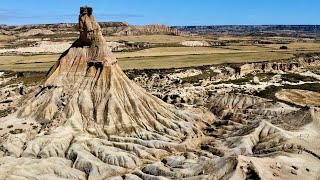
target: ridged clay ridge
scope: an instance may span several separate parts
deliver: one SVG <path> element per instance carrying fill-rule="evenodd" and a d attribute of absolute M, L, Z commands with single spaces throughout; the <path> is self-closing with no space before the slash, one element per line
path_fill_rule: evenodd
<path fill-rule="evenodd" d="M 153 96 L 134 83 L 124 74 L 102 36 L 99 26 L 92 14 L 92 7 L 82 7 L 79 19 L 80 38 L 64 53 L 50 70 L 47 79 L 39 89 L 21 102 L 23 106 L 17 113 L 0 120 L 3 125 L 11 123 L 14 118 L 15 128 L 19 124 L 32 124 L 32 127 L 20 125 L 23 133 L 5 136 L 1 142 L 1 151 L 4 157 L 0 159 L 0 163 L 7 166 L 0 166 L 0 179 L 29 178 L 42 177 L 46 179 L 55 178 L 78 179 L 101 179 L 118 175 L 131 174 L 142 177 L 144 173 L 140 169 L 146 165 L 174 153 L 187 151 L 199 146 L 206 138 L 201 131 L 207 123 L 213 119 L 213 115 L 197 108 L 192 111 L 182 111 Z M 28 168 L 37 168 L 37 173 L 28 173 Z M 36 164 L 42 165 L 38 169 Z M 58 163 L 59 167 L 54 165 Z"/>

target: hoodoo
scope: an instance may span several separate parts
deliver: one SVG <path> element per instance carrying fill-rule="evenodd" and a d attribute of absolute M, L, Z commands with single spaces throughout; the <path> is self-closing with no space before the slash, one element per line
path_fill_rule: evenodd
<path fill-rule="evenodd" d="M 95 20 L 92 14 L 92 8 L 82 7 L 79 19 L 80 37 L 61 57 L 49 72 L 49 76 L 44 85 L 26 104 L 18 114 L 19 118 L 32 118 L 46 125 L 51 133 L 55 127 L 65 126 L 67 124 L 75 131 L 82 131 L 102 137 L 114 135 L 119 135 L 137 137 L 149 134 L 150 138 L 154 136 L 153 132 L 162 132 L 166 134 L 166 138 L 175 138 L 179 137 L 190 138 L 200 135 L 192 121 L 196 120 L 201 122 L 201 118 L 194 115 L 179 111 L 172 106 L 165 103 L 146 92 L 140 87 L 133 83 L 123 72 L 108 47 L 101 33 L 99 25 Z"/>
<path fill-rule="evenodd" d="M 78 179 L 101 179 L 118 176 L 149 179 L 153 177 L 149 171 L 163 171 L 154 163 L 173 154 L 186 153 L 200 147 L 201 143 L 206 140 L 202 132 L 203 128 L 214 118 L 211 114 L 199 109 L 180 110 L 151 95 L 134 83 L 124 74 L 102 36 L 99 25 L 92 14 L 92 7 L 81 7 L 79 21 L 80 38 L 64 53 L 50 70 L 47 78 L 43 85 L 31 95 L 23 100 L 23 107 L 15 114 L 1 120 L 3 125 L 15 122 L 14 126 L 19 127 L 23 133 L 3 136 L 1 143 L 1 152 L 4 157 L 0 159 L 0 164 L 6 164 L 0 167 L 0 178 L 19 179 L 41 177 L 45 179 L 55 178 Z M 175 177 L 177 173 L 160 172 L 159 177 L 163 173 Z M 184 172 L 191 175 L 191 172 Z"/>

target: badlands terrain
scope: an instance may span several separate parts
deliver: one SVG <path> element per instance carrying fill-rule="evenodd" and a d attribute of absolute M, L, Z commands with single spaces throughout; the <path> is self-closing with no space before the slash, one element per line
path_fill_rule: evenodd
<path fill-rule="evenodd" d="M 251 27 L 251 34 L 245 33 L 248 27 L 218 27 L 217 32 L 204 27 L 168 27 L 160 25 L 148 26 L 130 26 L 126 23 L 100 23 L 101 29 L 92 16 L 84 15 L 83 23 L 92 23 L 95 32 L 89 46 L 84 39 L 79 38 L 78 27 L 72 24 L 1 27 L 0 48 L 0 123 L 0 179 L 160 179 L 320 179 L 320 44 L 317 34 L 304 27 L 299 29 L 304 33 L 294 34 L 291 29 Z"/>

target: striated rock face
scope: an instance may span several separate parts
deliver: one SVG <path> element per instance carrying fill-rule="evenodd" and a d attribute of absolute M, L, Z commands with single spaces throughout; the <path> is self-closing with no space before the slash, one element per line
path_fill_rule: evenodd
<path fill-rule="evenodd" d="M 18 114 L 20 118 L 31 118 L 51 124 L 56 119 L 67 121 L 71 119 L 77 119 L 78 123 L 87 122 L 93 134 L 108 135 L 119 134 L 136 136 L 146 130 L 167 132 L 178 129 L 182 132 L 171 134 L 174 136 L 183 136 L 187 134 L 193 135 L 192 124 L 187 123 L 181 126 L 175 121 L 198 119 L 189 115 L 187 116 L 153 96 L 147 93 L 141 88 L 129 80 L 119 67 L 116 60 L 109 49 L 100 32 L 99 26 L 91 15 L 87 14 L 80 17 L 80 38 L 59 60 L 49 72 L 49 76 L 45 83 L 43 88 L 39 90 L 35 96 L 30 99 Z M 97 123 L 100 127 L 95 127 Z"/>
<path fill-rule="evenodd" d="M 319 54 L 309 54 L 311 55 L 306 55 L 306 57 L 303 57 L 303 56 L 298 59 L 299 63 L 300 63 L 305 66 L 319 66 L 320 64 L 320 59 Z"/>
<path fill-rule="evenodd" d="M 254 80 L 259 74 L 244 84 L 235 82 L 216 83 L 216 80 L 236 80 L 251 72 L 269 72 L 295 71 L 295 63 L 254 63 L 241 66 L 210 66 L 186 70 L 170 70 L 165 73 L 151 75 L 147 74 L 142 77 L 136 78 L 136 82 L 163 99 L 175 105 L 170 105 L 150 94 L 133 82 L 123 73 L 102 37 L 100 27 L 92 15 L 92 7 L 82 7 L 79 19 L 80 37 L 59 59 L 51 69 L 42 85 L 33 91 L 19 84 L 12 86 L 5 86 L 8 79 L 0 77 L 0 82 L 5 88 L 0 90 L 0 116 L 5 113 L 5 117 L 0 119 L 0 179 L 141 179 L 146 180 L 173 179 L 299 179 L 303 177 L 309 179 L 319 179 L 320 169 L 319 153 L 320 135 L 320 109 L 316 107 L 295 107 L 251 94 L 245 90 L 262 89 L 272 85 L 281 85 L 282 78 L 279 74 L 265 77 L 266 82 Z M 5 106 L 13 108 L 16 100 L 21 97 L 18 109 L 9 109 Z M 304 62 L 315 65 L 318 60 L 315 56 L 314 60 Z M 10 110 L 17 112 L 6 116 Z"/>
<path fill-rule="evenodd" d="M 164 25 L 150 25 L 140 26 L 130 25 L 126 22 L 98 22 L 101 29 L 103 35 L 119 35 L 123 36 L 140 35 L 179 35 L 186 34 L 182 31 L 180 31 L 175 28 Z M 59 24 L 44 24 L 34 25 L 12 26 L 0 26 L 0 32 L 4 34 L 13 35 L 17 35 L 23 37 L 37 35 L 46 35 L 63 33 L 71 33 L 74 29 L 78 28 L 78 24 L 72 23 L 63 23 Z M 19 32 L 19 34 L 16 33 Z"/>
<path fill-rule="evenodd" d="M 139 35 L 153 35 L 157 34 L 170 35 L 181 35 L 182 33 L 182 32 L 177 30 L 177 29 L 163 25 L 149 25 L 145 26 L 128 26 L 120 30 L 120 28 L 114 35 L 126 36 Z"/>
<path fill-rule="evenodd" d="M 263 63 L 251 63 L 243 65 L 240 67 L 239 71 L 240 76 L 253 72 L 277 72 L 296 71 L 300 69 L 301 67 L 301 66 L 298 62 L 296 63 L 291 63 L 293 62 L 288 63 L 270 62 L 267 62 Z"/>
<path fill-rule="evenodd" d="M 2 179 L 18 179 L 42 177 L 44 179 L 102 179 L 110 177 L 123 176 L 134 178 L 153 179 L 155 175 L 176 178 L 180 176 L 192 177 L 198 175 L 198 170 L 172 172 L 157 160 L 173 155 L 190 152 L 191 157 L 195 156 L 195 162 L 199 162 L 198 166 L 205 166 L 194 152 L 209 138 L 204 136 L 203 130 L 207 124 L 213 122 L 214 116 L 205 110 L 193 109 L 189 111 L 179 110 L 175 107 L 166 103 L 152 95 L 128 79 L 118 65 L 102 36 L 99 26 L 92 15 L 92 9 L 84 6 L 79 17 L 80 37 L 60 58 L 50 70 L 47 79 L 43 85 L 31 95 L 21 102 L 22 108 L 15 113 L 0 120 L 2 126 L 19 129 L 18 133 L 10 134 L 2 130 L 1 149 L 0 154 L 4 156 L 0 161 L 0 172 Z M 180 164 L 187 159 L 186 157 L 177 162 L 168 160 L 171 167 Z M 34 173 L 30 173 L 27 169 L 33 169 Z M 219 161 L 223 162 L 229 159 Z"/>
<path fill-rule="evenodd" d="M 233 162 L 236 166 L 231 174 L 222 177 L 226 179 L 298 179 L 307 175 L 312 179 L 319 179 L 320 168 L 313 165 L 319 166 L 319 144 L 319 125 L 320 109 L 316 107 L 294 107 L 274 98 L 271 89 L 277 89 L 286 84 L 286 80 L 281 75 L 289 72 L 298 75 L 311 75 L 312 73 L 304 73 L 303 63 L 297 64 L 298 69 L 290 68 L 290 64 L 294 67 L 297 61 L 293 59 L 285 63 L 278 62 L 246 64 L 247 70 L 240 76 L 240 66 L 230 65 L 230 70 L 226 70 L 227 65 L 220 67 L 215 66 L 196 68 L 161 70 L 154 72 L 145 69 L 145 74 L 135 78 L 136 82 L 140 84 L 166 102 L 182 106 L 186 104 L 196 104 L 200 106 L 206 106 L 218 119 L 204 130 L 205 135 L 215 138 L 206 143 L 202 144 L 201 149 L 205 152 L 209 152 L 209 159 L 228 157 L 236 157 Z M 294 90 L 294 95 L 299 97 L 299 101 L 304 100 L 311 106 L 310 100 L 316 101 L 316 93 L 312 93 L 313 99 L 308 96 L 303 97 Z M 233 78 L 238 80 L 246 75 L 245 83 L 228 80 Z M 314 79 L 311 85 L 317 91 L 318 80 Z M 303 60 L 315 65 L 318 59 L 315 55 L 311 61 Z M 295 88 L 304 87 L 300 81 Z M 227 80 L 217 83 L 215 79 Z M 257 76 L 261 81 L 254 81 Z M 178 162 L 183 157 L 176 157 Z M 234 167 L 229 160 L 228 165 Z M 207 161 L 213 167 L 217 161 L 212 164 Z M 252 92 L 264 92 L 262 94 Z M 305 78 L 306 82 L 311 81 Z M 201 169 L 206 172 L 205 168 Z"/>
<path fill-rule="evenodd" d="M 30 36 L 39 34 L 43 34 L 47 35 L 54 34 L 54 32 L 50 30 L 42 29 L 32 29 L 28 31 L 23 33 L 21 33 L 18 35 L 23 37 L 27 36 Z"/>

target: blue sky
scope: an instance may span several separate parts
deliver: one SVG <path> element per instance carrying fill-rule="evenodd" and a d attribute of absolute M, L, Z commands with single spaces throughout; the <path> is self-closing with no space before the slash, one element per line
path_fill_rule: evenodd
<path fill-rule="evenodd" d="M 1 4 L 0 9 L 0 24 L 16 25 L 25 24 L 42 24 L 66 22 L 76 22 L 79 9 L 81 5 L 91 5 L 94 9 L 94 14 L 98 21 L 124 21 L 134 25 L 156 24 L 177 25 L 250 25 L 273 24 L 320 24 L 320 0 L 0 0 Z"/>

